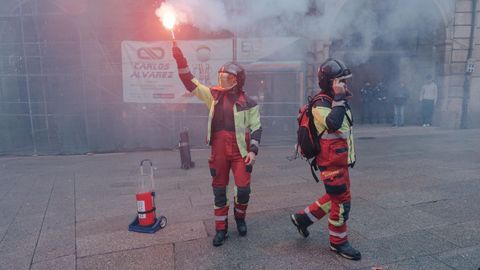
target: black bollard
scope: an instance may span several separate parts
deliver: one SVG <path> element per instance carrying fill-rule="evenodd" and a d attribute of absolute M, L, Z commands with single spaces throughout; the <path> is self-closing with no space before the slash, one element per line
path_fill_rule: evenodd
<path fill-rule="evenodd" d="M 184 169 L 188 169 L 192 168 L 196 165 L 195 164 L 191 159 L 190 149 L 189 140 L 188 130 L 185 128 L 180 134 L 179 150 L 180 154 L 181 162 L 181 168 Z"/>

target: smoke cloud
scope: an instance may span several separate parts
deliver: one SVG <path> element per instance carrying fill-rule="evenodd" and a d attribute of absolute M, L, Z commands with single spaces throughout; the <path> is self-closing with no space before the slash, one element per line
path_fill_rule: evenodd
<path fill-rule="evenodd" d="M 343 47 L 355 49 L 357 61 L 363 62 L 367 60 L 375 44 L 381 38 L 383 43 L 390 44 L 399 44 L 415 35 L 431 34 L 433 26 L 442 24 L 441 17 L 432 0 L 366 0 L 362 1 L 356 0 L 264 0 L 168 0 L 164 2 L 174 7 L 178 14 L 180 23 L 191 24 L 205 32 L 214 32 L 227 30 L 241 37 L 297 36 L 311 40 L 343 40 Z M 444 4 L 449 5 L 455 4 L 453 0 L 443 0 Z"/>
<path fill-rule="evenodd" d="M 319 18 L 313 20 L 304 17 L 310 12 L 324 5 L 321 1 L 307 1 L 303 0 L 299 1 L 283 0 L 263 0 L 259 1 L 251 0 L 232 1 L 220 0 L 167 0 L 166 3 L 174 7 L 177 11 L 181 23 L 191 24 L 206 32 L 214 32 L 226 30 L 244 36 L 270 36 L 278 34 L 287 35 L 295 35 L 299 36 L 312 34 L 309 26 L 313 26 Z"/>

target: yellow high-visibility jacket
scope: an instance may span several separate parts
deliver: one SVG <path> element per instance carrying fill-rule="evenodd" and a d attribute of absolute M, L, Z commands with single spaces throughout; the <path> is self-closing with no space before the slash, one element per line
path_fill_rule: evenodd
<path fill-rule="evenodd" d="M 234 116 L 236 139 L 242 157 L 246 157 L 248 150 L 246 139 L 246 134 L 250 133 L 250 150 L 256 154 L 258 153 L 258 148 L 261 138 L 262 129 L 260 119 L 259 107 L 256 102 L 241 92 L 233 108 Z M 205 103 L 209 110 L 207 139 L 207 143 L 210 144 L 212 128 L 212 122 L 214 115 L 214 110 L 215 106 L 218 102 L 217 98 L 219 94 L 219 92 L 200 83 L 191 73 L 188 68 L 179 69 L 179 75 L 187 90 L 189 91 Z"/>
<path fill-rule="evenodd" d="M 356 159 L 353 135 L 352 130 L 352 124 L 350 121 L 352 118 L 352 114 L 347 102 L 345 100 L 333 101 L 324 99 L 316 103 L 312 111 L 316 128 L 319 134 L 325 131 L 320 140 L 326 140 L 343 139 L 347 140 L 348 146 L 348 165 L 352 165 L 355 163 Z M 332 110 L 336 107 L 343 107 L 346 109 L 340 108 L 335 113 L 338 117 L 331 117 Z M 343 119 L 340 123 L 337 119 Z"/>

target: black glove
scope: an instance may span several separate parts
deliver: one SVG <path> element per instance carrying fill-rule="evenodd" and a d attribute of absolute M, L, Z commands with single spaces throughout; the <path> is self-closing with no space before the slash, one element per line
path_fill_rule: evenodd
<path fill-rule="evenodd" d="M 178 46 L 173 46 L 172 49 L 172 53 L 173 57 L 176 61 L 178 69 L 179 68 L 184 68 L 188 67 L 188 63 L 181 50 Z"/>

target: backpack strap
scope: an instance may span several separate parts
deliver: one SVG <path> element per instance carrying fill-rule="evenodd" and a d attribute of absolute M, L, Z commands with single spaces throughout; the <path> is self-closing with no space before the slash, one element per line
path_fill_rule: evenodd
<path fill-rule="evenodd" d="M 331 103 L 333 102 L 333 99 L 329 96 L 325 94 L 317 94 L 312 100 L 312 108 L 314 104 L 314 103 L 320 100 L 324 100 L 323 99 Z M 346 108 L 345 115 L 349 124 L 350 128 L 351 127 L 353 126 L 353 122 L 352 118 L 348 115 L 347 111 L 351 109 L 349 107 L 347 104 Z"/>
<path fill-rule="evenodd" d="M 315 157 L 311 159 L 313 160 L 307 160 L 307 163 L 309 163 L 311 171 L 313 177 L 318 184 L 319 180 L 315 172 L 319 170 L 318 166 L 316 162 L 316 158 L 318 157 Z M 320 139 L 325 132 L 327 130 L 323 130 L 318 136 L 317 139 Z"/>
<path fill-rule="evenodd" d="M 319 140 L 327 130 L 328 129 L 324 129 L 320 134 L 316 135 L 318 132 L 314 123 L 314 119 L 312 110 L 315 104 L 316 103 L 323 100 L 331 104 L 334 100 L 329 96 L 325 94 L 318 94 L 313 97 L 309 97 L 309 100 L 308 113 L 310 113 L 309 118 L 309 125 L 310 131 L 315 131 L 315 134 L 311 134 L 313 139 L 314 138 L 316 143 L 319 143 Z M 314 179 L 317 183 L 320 182 L 320 181 L 315 171 L 319 171 L 319 168 L 316 161 L 316 157 L 315 157 L 310 160 L 307 160 L 308 165 L 309 164 L 312 175 Z M 350 126 L 350 128 L 353 124 L 353 122 L 350 116 L 349 116 L 346 111 L 345 115 Z"/>
<path fill-rule="evenodd" d="M 330 107 L 332 102 L 333 102 L 333 99 L 329 96 L 325 94 L 319 93 L 309 100 L 309 104 L 310 102 L 312 107 L 316 105 L 314 104 L 317 103 L 319 101 L 325 101 L 329 103 L 329 106 L 327 107 Z"/>
<path fill-rule="evenodd" d="M 318 94 L 313 97 L 308 97 L 308 102 L 309 100 L 307 113 L 309 113 L 308 118 L 309 116 L 309 127 L 310 131 L 315 131 L 314 134 L 311 134 L 312 138 L 317 138 L 317 139 L 321 137 L 325 131 L 325 129 L 320 135 L 316 135 L 318 134 L 318 130 L 317 130 L 314 122 L 313 109 L 313 108 L 318 101 L 325 100 L 329 102 L 330 103 L 333 101 L 332 98 L 327 95 L 323 94 L 319 93 L 321 94 Z"/>
<path fill-rule="evenodd" d="M 315 172 L 319 170 L 318 165 L 316 163 L 316 157 L 311 160 L 312 161 L 307 160 L 307 163 L 309 163 L 312 175 L 314 179 L 317 183 L 319 182 L 319 178 L 317 176 Z"/>
<path fill-rule="evenodd" d="M 345 112 L 345 115 L 349 124 L 350 128 L 353 126 L 353 121 L 350 116 L 349 116 L 347 112 L 349 111 L 347 109 Z"/>

